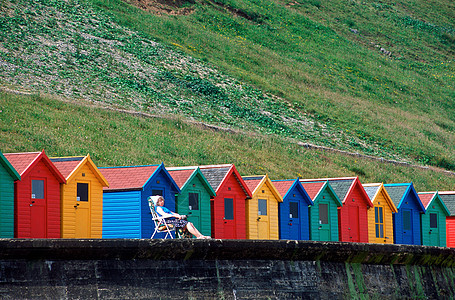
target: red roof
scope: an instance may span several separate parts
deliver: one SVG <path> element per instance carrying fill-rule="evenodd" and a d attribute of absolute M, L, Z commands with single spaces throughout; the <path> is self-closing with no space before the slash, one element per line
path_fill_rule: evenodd
<path fill-rule="evenodd" d="M 99 168 L 100 171 L 109 183 L 109 187 L 104 187 L 103 190 L 128 189 L 140 189 L 146 184 L 148 180 L 159 166 L 158 164 L 154 166 L 143 166 L 121 167 L 103 168 Z"/>
<path fill-rule="evenodd" d="M 85 157 L 74 157 L 74 160 L 68 159 L 64 161 L 58 161 L 58 158 L 52 158 L 51 160 L 58 169 L 67 180 L 69 176 L 76 168 L 84 158 Z"/>
<path fill-rule="evenodd" d="M 256 176 L 252 177 L 242 177 L 242 178 L 250 191 L 253 193 L 258 186 L 264 178 L 264 176 Z"/>
<path fill-rule="evenodd" d="M 195 169 L 190 169 L 176 170 L 172 170 L 169 168 L 168 167 L 168 172 L 174 180 L 179 187 L 180 188 L 184 187 L 183 186 L 195 171 Z"/>
<path fill-rule="evenodd" d="M 297 180 L 293 179 L 295 180 L 285 180 L 273 181 L 273 184 L 282 197 L 285 197 L 286 194 L 295 182 Z"/>
<path fill-rule="evenodd" d="M 433 198 L 435 194 L 436 193 L 418 193 L 418 195 L 424 207 L 427 208 Z"/>
<path fill-rule="evenodd" d="M 4 153 L 4 155 L 8 160 L 13 167 L 14 167 L 21 177 L 28 168 L 38 157 L 42 152 L 30 152 L 28 153 Z"/>
<path fill-rule="evenodd" d="M 319 193 L 321 189 L 326 183 L 326 181 L 322 181 L 320 182 L 301 182 L 301 183 L 305 190 L 312 200 L 315 200 L 316 197 Z"/>

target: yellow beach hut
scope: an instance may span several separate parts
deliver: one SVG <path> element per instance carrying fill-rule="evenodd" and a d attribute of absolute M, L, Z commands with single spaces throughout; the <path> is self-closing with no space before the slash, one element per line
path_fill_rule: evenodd
<path fill-rule="evenodd" d="M 61 184 L 61 238 L 102 238 L 103 202 L 103 187 L 108 187 L 108 183 L 91 159 L 89 155 L 82 157 L 68 157 L 50 158 L 53 163 L 66 179 L 66 184 Z"/>
<path fill-rule="evenodd" d="M 246 239 L 258 239 L 279 240 L 279 210 L 278 212 L 279 202 L 283 202 L 283 198 L 277 190 L 270 179 L 267 175 L 263 175 L 259 176 L 242 176 L 242 178 L 252 193 L 252 198 L 246 200 L 246 219 L 247 229 Z"/>
<path fill-rule="evenodd" d="M 374 206 L 368 209 L 368 231 L 369 243 L 394 244 L 393 215 L 393 213 L 397 213 L 398 211 L 382 183 L 372 183 L 370 184 L 363 184 L 364 189 Z"/>

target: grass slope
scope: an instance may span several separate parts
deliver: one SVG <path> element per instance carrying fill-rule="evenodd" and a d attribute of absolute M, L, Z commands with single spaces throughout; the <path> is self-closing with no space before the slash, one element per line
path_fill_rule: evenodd
<path fill-rule="evenodd" d="M 14 152 L 45 150 L 48 156 L 63 156 L 84 155 L 89 153 L 97 166 L 149 165 L 164 162 L 165 166 L 176 166 L 229 163 L 234 163 L 242 175 L 268 174 L 273 179 L 334 177 L 341 176 L 359 176 L 362 182 L 381 182 L 388 183 L 413 181 L 418 191 L 439 190 L 451 190 L 455 183 L 455 176 L 449 176 L 443 172 L 383 163 L 329 152 L 305 149 L 282 138 L 254 134 L 248 135 L 222 131 L 215 131 L 174 118 L 141 117 L 136 115 L 103 108 L 83 102 L 65 102 L 58 99 L 33 95 L 26 96 L 0 92 L 0 137 L 3 153 Z"/>

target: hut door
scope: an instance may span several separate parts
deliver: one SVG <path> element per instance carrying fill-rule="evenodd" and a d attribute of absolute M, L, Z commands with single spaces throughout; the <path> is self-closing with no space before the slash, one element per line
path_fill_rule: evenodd
<path fill-rule="evenodd" d="M 47 212 L 47 201 L 46 197 L 47 193 L 46 188 L 46 179 L 32 179 L 32 190 L 30 202 L 30 238 L 47 238 L 46 232 L 47 218 L 46 210 Z"/>
<path fill-rule="evenodd" d="M 77 193 L 76 204 L 74 205 L 76 217 L 75 232 L 75 238 L 91 238 L 90 230 L 91 226 L 90 217 L 90 187 L 88 183 L 78 182 L 77 185 Z"/>
<path fill-rule="evenodd" d="M 289 203 L 289 231 L 290 229 L 289 239 L 297 240 L 301 240 L 300 225 L 299 202 L 291 201 Z"/>
<path fill-rule="evenodd" d="M 360 241 L 359 232 L 359 222 L 360 224 L 359 215 L 359 207 L 357 206 L 349 206 L 348 208 L 349 226 L 348 230 L 350 239 L 349 240 L 349 241 L 354 242 L 358 242 Z"/>
<path fill-rule="evenodd" d="M 412 222 L 413 224 L 413 217 L 412 210 L 410 209 L 402 209 L 402 219 L 403 225 L 402 229 L 403 237 L 403 244 L 414 244 Z"/>
<path fill-rule="evenodd" d="M 195 193 L 193 192 L 188 194 L 188 205 L 189 211 L 188 215 L 189 219 L 195 226 L 197 228 L 201 231 L 201 217 L 200 202 L 200 198 L 199 193 Z"/>
<path fill-rule="evenodd" d="M 236 237 L 235 222 L 234 213 L 235 209 L 234 208 L 234 204 L 235 202 L 233 198 L 224 198 L 224 215 L 223 219 L 224 223 L 224 234 L 223 238 L 228 239 L 235 239 Z"/>
<path fill-rule="evenodd" d="M 257 219 L 258 229 L 258 238 L 261 239 L 269 239 L 270 237 L 269 225 L 268 206 L 267 199 L 258 199 L 258 215 Z"/>
<path fill-rule="evenodd" d="M 320 203 L 319 206 L 319 229 L 318 227 L 319 233 L 319 240 L 322 241 L 330 241 L 331 239 L 330 227 L 329 220 L 329 204 L 327 203 Z"/>
<path fill-rule="evenodd" d="M 439 233 L 438 222 L 438 214 L 436 213 L 430 213 L 430 226 L 429 235 L 430 245 L 433 246 L 441 246 L 440 243 Z"/>

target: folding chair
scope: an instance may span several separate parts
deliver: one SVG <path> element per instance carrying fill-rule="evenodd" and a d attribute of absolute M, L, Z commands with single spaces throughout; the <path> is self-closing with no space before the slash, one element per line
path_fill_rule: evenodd
<path fill-rule="evenodd" d="M 155 229 L 151 237 L 152 240 L 156 233 L 166 232 L 166 234 L 164 238 L 165 240 L 169 235 L 170 239 L 174 239 L 174 237 L 171 232 L 172 231 L 176 232 L 176 227 L 172 224 L 167 224 L 166 220 L 167 219 L 162 217 L 157 214 L 155 206 L 152 200 L 152 196 L 150 196 L 149 198 L 148 196 L 148 201 L 150 209 L 150 211 L 152 215 L 152 219 L 155 225 Z"/>

